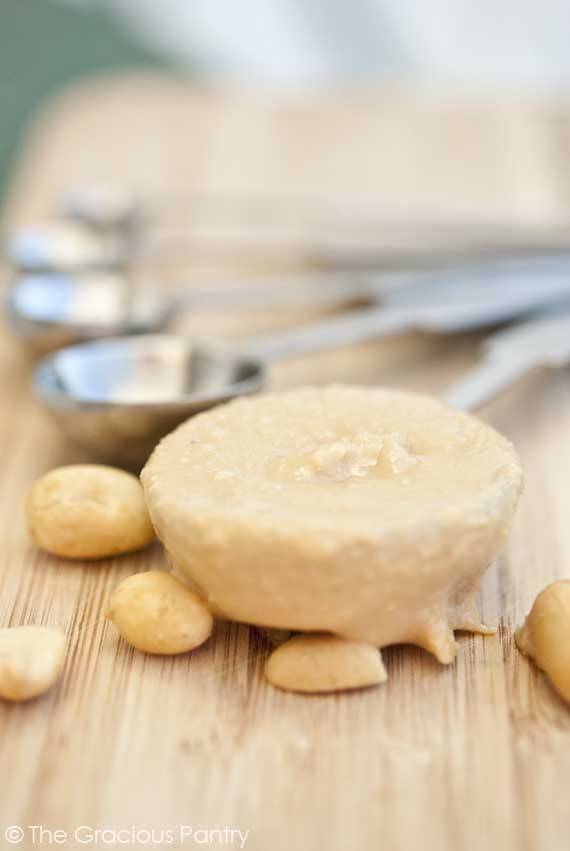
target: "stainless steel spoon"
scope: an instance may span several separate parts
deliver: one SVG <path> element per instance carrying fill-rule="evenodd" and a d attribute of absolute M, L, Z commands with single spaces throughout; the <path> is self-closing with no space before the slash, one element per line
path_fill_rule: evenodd
<path fill-rule="evenodd" d="M 118 186 L 80 186 L 68 193 L 59 201 L 58 212 L 64 219 L 80 225 L 103 238 L 106 244 L 122 245 L 121 260 L 127 263 L 135 254 L 144 256 L 168 249 L 170 257 L 182 246 L 194 255 L 212 252 L 218 257 L 228 252 L 274 256 L 294 252 L 328 266 L 382 268 L 401 266 L 413 267 L 475 257 L 482 254 L 501 256 L 512 254 L 526 255 L 569 250 L 567 225 L 542 227 L 499 221 L 416 220 L 387 218 L 386 212 L 363 200 L 344 196 L 276 197 L 248 195 L 192 194 L 151 199 L 150 219 L 148 203 L 126 188 Z M 165 224 L 160 214 L 169 210 L 174 219 Z"/>
<path fill-rule="evenodd" d="M 37 351 L 44 352 L 80 341 L 136 333 L 154 333 L 163 330 L 178 312 L 188 309 L 266 307 L 305 304 L 336 306 L 356 301 L 376 302 L 381 298 L 385 308 L 415 305 L 436 298 L 440 301 L 485 298 L 491 297 L 492 310 L 495 304 L 494 290 L 507 285 L 523 297 L 525 286 L 533 301 L 541 290 L 548 299 L 552 286 L 557 297 L 561 290 L 570 292 L 570 255 L 555 255 L 533 258 L 513 258 L 460 266 L 434 272 L 368 274 L 331 272 L 253 280 L 248 287 L 213 282 L 203 287 L 179 285 L 166 291 L 158 285 L 131 283 L 127 277 L 111 272 L 95 272 L 88 274 L 28 274 L 17 277 L 7 295 L 5 308 L 8 320 L 22 339 Z"/>
<path fill-rule="evenodd" d="M 346 198 L 330 197 L 276 199 L 244 196 L 195 195 L 186 198 L 186 224 L 183 211 L 177 207 L 177 223 L 168 225 L 147 220 L 146 207 L 131 193 L 119 187 L 83 187 L 64 196 L 56 213 L 63 218 L 38 227 L 23 228 L 5 239 L 4 253 L 16 269 L 27 272 L 59 272 L 126 269 L 135 261 L 158 255 L 169 262 L 195 256 L 234 257 L 238 255 L 280 258 L 300 255 L 331 268 L 408 268 L 469 259 L 479 256 L 531 255 L 569 249 L 567 226 L 542 227 L 495 222 L 391 219 L 361 201 L 355 203 Z"/>
<path fill-rule="evenodd" d="M 265 385 L 267 366 L 275 359 L 341 346 L 402 332 L 411 328 L 443 333 L 457 332 L 502 322 L 570 297 L 569 282 L 552 279 L 510 280 L 497 273 L 496 277 L 458 281 L 454 290 L 440 282 L 439 292 L 432 288 L 429 302 L 394 303 L 389 307 L 362 310 L 287 332 L 254 339 L 230 349 L 212 344 L 201 344 L 181 336 L 151 335 L 98 341 L 67 348 L 43 360 L 36 370 L 34 383 L 37 396 L 51 412 L 70 438 L 96 456 L 131 466 L 140 466 L 159 439 L 187 417 L 234 397 L 256 392 Z"/>
<path fill-rule="evenodd" d="M 6 258 L 16 270 L 29 273 L 64 273 L 78 270 L 85 271 L 117 269 L 126 267 L 130 249 L 120 232 L 97 233 L 78 223 L 59 221 L 52 221 L 33 227 L 23 227 L 3 239 L 3 252 Z"/>
<path fill-rule="evenodd" d="M 377 298 L 385 291 L 387 284 L 383 278 L 334 273 L 302 275 L 252 280 L 247 287 L 213 282 L 206 286 L 179 286 L 166 290 L 158 285 L 131 283 L 127 277 L 111 272 L 94 272 L 90 274 L 21 274 L 13 283 L 6 297 L 5 308 L 8 320 L 19 335 L 34 349 L 43 351 L 80 341 L 127 334 L 160 331 L 183 309 L 271 308 L 298 305 L 325 305 L 330 307 L 359 301 L 369 302 Z"/>

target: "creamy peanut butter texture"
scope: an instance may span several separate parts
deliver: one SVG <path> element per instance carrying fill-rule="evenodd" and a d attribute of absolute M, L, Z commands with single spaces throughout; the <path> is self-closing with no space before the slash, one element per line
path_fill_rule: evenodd
<path fill-rule="evenodd" d="M 214 612 L 232 619 L 264 626 L 306 631 L 325 631 L 380 647 L 397 642 L 413 642 L 433 652 L 443 662 L 450 662 L 455 652 L 454 629 L 482 630 L 471 602 L 480 578 L 505 541 L 523 481 L 519 462 L 511 443 L 478 419 L 449 409 L 431 398 L 374 388 L 331 386 L 323 388 L 306 388 L 237 400 L 189 420 L 160 443 L 143 471 L 142 479 L 152 521 L 177 571 L 208 603 Z"/>

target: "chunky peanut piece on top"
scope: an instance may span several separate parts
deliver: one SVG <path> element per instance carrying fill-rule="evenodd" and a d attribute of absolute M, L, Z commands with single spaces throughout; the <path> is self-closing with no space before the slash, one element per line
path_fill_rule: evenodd
<path fill-rule="evenodd" d="M 515 638 L 518 647 L 525 654 L 531 657 L 546 674 L 556 690 L 563 699 L 570 702 L 570 580 L 560 580 L 549 585 L 538 595 L 523 626 L 517 630 Z"/>
<path fill-rule="evenodd" d="M 155 536 L 148 514 L 141 485 L 137 477 L 119 469 L 100 465 L 72 465 L 51 470 L 34 484 L 27 499 L 27 515 L 30 534 L 37 545 L 51 553 L 65 558 L 98 559 L 137 550 L 149 544 Z"/>

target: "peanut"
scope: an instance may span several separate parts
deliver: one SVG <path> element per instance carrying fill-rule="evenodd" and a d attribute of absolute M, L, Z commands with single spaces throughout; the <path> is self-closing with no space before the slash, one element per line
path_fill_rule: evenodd
<path fill-rule="evenodd" d="M 564 700 L 570 702 L 570 580 L 560 580 L 549 585 L 538 595 L 523 626 L 518 629 L 515 636 L 516 644 L 522 652 L 532 658 L 546 674 L 555 689 Z"/>
<path fill-rule="evenodd" d="M 309 693 L 328 692 L 365 687 L 384 682 L 387 677 L 379 651 L 373 646 L 345 640 L 334 636 L 321 634 L 322 635 L 297 635 L 285 642 L 272 652 L 266 664 L 265 673 L 268 680 L 272 685 L 285 690 Z"/>
<path fill-rule="evenodd" d="M 15 702 L 28 700 L 42 694 L 50 688 L 58 678 L 63 664 L 65 637 L 63 631 L 55 627 L 33 626 L 23 626 L 10 628 L 0 629 L 0 698 Z"/>
<path fill-rule="evenodd" d="M 133 575 L 122 581 L 112 594 L 107 616 L 115 625 L 125 640 L 136 649 L 152 654 L 167 655 L 184 653 L 197 647 L 206 641 L 212 632 L 213 618 L 205 603 L 178 579 L 167 573 L 154 570 Z"/>
<path fill-rule="evenodd" d="M 37 545 L 55 555 L 67 558 L 97 559 L 137 550 L 149 544 L 155 536 L 146 507 L 140 482 L 135 476 L 119 469 L 98 465 L 72 465 L 51 470 L 34 484 L 27 499 L 27 514 L 30 533 Z"/>

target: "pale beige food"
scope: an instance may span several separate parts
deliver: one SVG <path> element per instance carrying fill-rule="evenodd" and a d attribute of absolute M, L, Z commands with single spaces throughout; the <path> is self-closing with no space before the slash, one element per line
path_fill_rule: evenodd
<path fill-rule="evenodd" d="M 196 648 L 209 638 L 213 627 L 213 617 L 203 601 L 189 590 L 179 579 L 167 573 L 159 571 L 149 571 L 130 576 L 121 582 L 112 594 L 107 616 L 115 625 L 125 640 L 136 649 L 152 654 L 169 655 L 184 653 Z"/>
<path fill-rule="evenodd" d="M 451 662 L 455 652 L 454 629 L 482 630 L 471 600 L 482 575 L 504 544 L 521 489 L 522 475 L 515 451 L 507 440 L 476 418 L 447 408 L 432 398 L 375 388 L 334 386 L 302 389 L 237 400 L 189 420 L 161 442 L 144 469 L 142 478 L 151 518 L 174 566 L 215 613 L 239 621 L 283 629 L 326 632 L 379 647 L 399 642 L 411 642 L 427 648 L 443 662 Z"/>
<path fill-rule="evenodd" d="M 366 687 L 384 682 L 387 678 L 380 653 L 377 649 L 367 644 L 348 641 L 334 636 L 324 635 L 299 635 L 288 640 L 272 652 L 266 664 L 265 673 L 268 680 L 274 686 L 286 690 L 308 693 L 328 692 Z"/>
<path fill-rule="evenodd" d="M 63 665 L 64 657 L 65 636 L 62 630 L 56 627 L 34 626 L 23 626 L 10 628 L 0 629 L 0 699 L 17 702 L 32 699 L 46 692 L 58 679 Z"/>
<path fill-rule="evenodd" d="M 137 477 L 119 469 L 100 465 L 72 465 L 51 470 L 34 484 L 27 499 L 27 517 L 30 534 L 36 544 L 50 553 L 67 558 L 96 559 L 117 555 L 137 550 L 149 544 L 156 537 L 145 504 L 142 488 Z"/>
<path fill-rule="evenodd" d="M 517 645 L 522 652 L 532 658 L 547 675 L 555 689 L 564 700 L 570 702 L 570 580 L 560 580 L 549 585 L 538 595 L 524 624 L 516 633 L 515 637 Z"/>

